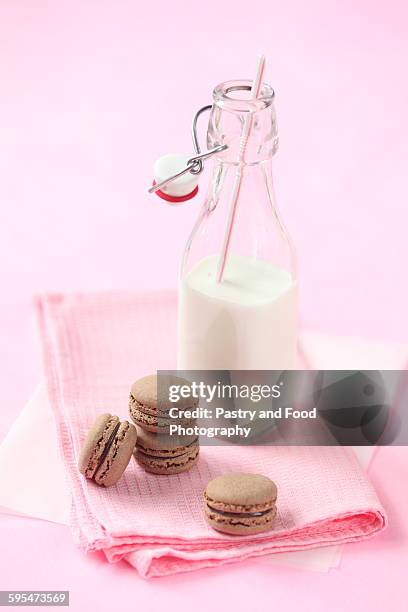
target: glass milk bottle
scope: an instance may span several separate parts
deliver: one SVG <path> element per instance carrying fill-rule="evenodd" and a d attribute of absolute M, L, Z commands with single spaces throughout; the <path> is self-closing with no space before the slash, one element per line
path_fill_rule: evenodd
<path fill-rule="evenodd" d="M 215 156 L 213 174 L 205 201 L 186 246 L 182 262 L 179 289 L 178 368 L 188 370 L 278 370 L 295 368 L 297 329 L 297 276 L 294 250 L 276 207 L 272 177 L 272 158 L 277 149 L 278 138 L 274 104 L 274 90 L 264 83 L 257 99 L 250 98 L 251 81 L 241 80 L 222 83 L 215 88 L 207 138 L 208 149 L 224 144 L 228 147 Z M 249 121 L 250 129 L 243 145 L 243 132 Z"/>

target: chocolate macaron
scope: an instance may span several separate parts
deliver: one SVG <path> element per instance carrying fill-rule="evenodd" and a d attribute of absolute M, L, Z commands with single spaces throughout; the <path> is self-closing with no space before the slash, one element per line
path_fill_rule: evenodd
<path fill-rule="evenodd" d="M 99 416 L 88 433 L 82 447 L 78 462 L 79 471 L 87 478 L 93 480 L 99 485 L 110 486 L 114 484 L 120 479 L 130 460 L 136 443 L 137 432 L 135 427 L 127 421 L 121 422 L 117 416 L 106 413 Z"/>
<path fill-rule="evenodd" d="M 276 513 L 277 488 L 274 482 L 265 476 L 257 474 L 230 473 L 218 477 L 209 482 L 204 493 L 205 503 L 205 517 L 208 524 L 216 530 L 227 534 L 248 535 L 271 530 Z"/>
<path fill-rule="evenodd" d="M 193 437 L 159 434 L 147 431 L 137 427 L 138 433 L 136 447 L 134 453 L 135 459 L 145 470 L 154 474 L 176 474 L 187 471 L 197 463 L 199 452 L 199 448 L 198 439 Z"/>
<path fill-rule="evenodd" d="M 132 385 L 129 400 L 129 412 L 132 419 L 137 425 L 147 431 L 160 434 L 169 432 L 171 424 L 177 424 L 184 427 L 193 425 L 196 420 L 189 418 L 183 418 L 183 411 L 191 410 L 197 407 L 198 403 L 198 399 L 193 397 L 181 397 L 172 403 L 169 398 L 169 390 L 172 385 L 180 387 L 189 385 L 188 381 L 178 377 L 167 375 L 149 375 L 138 380 Z"/>

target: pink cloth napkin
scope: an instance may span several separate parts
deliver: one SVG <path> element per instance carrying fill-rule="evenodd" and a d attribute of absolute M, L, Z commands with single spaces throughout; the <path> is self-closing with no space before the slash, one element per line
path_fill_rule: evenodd
<path fill-rule="evenodd" d="M 130 385 L 136 378 L 159 369 L 175 369 L 176 304 L 174 294 L 166 293 L 135 294 L 118 293 L 89 295 L 54 295 L 41 298 L 37 303 L 49 395 L 57 426 L 59 443 L 72 495 L 71 523 L 75 539 L 85 551 L 103 550 L 110 562 L 126 558 L 144 577 L 159 576 L 232 562 L 273 552 L 290 551 L 361 540 L 381 531 L 386 525 L 385 513 L 371 485 L 351 449 L 332 447 L 202 447 L 198 464 L 189 472 L 173 476 L 157 476 L 146 473 L 133 460 L 118 484 L 106 490 L 84 479 L 77 470 L 77 458 L 81 444 L 96 415 L 107 410 L 126 419 Z M 274 530 L 257 536 L 226 536 L 212 530 L 203 519 L 203 491 L 210 478 L 228 471 L 258 472 L 270 476 L 278 485 L 278 513 Z"/>

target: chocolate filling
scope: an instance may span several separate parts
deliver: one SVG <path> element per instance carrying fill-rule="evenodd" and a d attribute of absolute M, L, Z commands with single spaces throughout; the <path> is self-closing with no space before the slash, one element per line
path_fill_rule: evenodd
<path fill-rule="evenodd" d="M 171 421 L 190 422 L 196 420 L 192 418 L 188 418 L 184 417 L 184 411 L 190 409 L 183 408 L 177 408 L 177 406 L 163 407 L 159 405 L 156 408 L 152 407 L 150 408 L 151 412 L 147 412 L 143 404 L 134 398 L 132 394 L 130 394 L 129 401 L 133 408 L 139 412 L 144 416 L 156 419 L 160 421 Z M 177 409 L 177 416 L 173 417 L 169 417 L 169 411 L 172 407 Z"/>
<path fill-rule="evenodd" d="M 95 479 L 96 476 L 107 456 L 111 446 L 116 436 L 120 426 L 120 422 L 118 422 L 108 440 L 102 453 L 95 471 L 92 478 Z"/>
<path fill-rule="evenodd" d="M 226 516 L 233 518 L 247 518 L 258 517 L 263 516 L 271 512 L 272 508 L 259 512 L 237 513 L 223 511 L 215 508 L 208 504 L 207 503 L 207 507 L 214 512 L 221 515 Z"/>
<path fill-rule="evenodd" d="M 137 410 L 143 414 L 150 416 L 154 416 L 162 418 L 169 418 L 168 414 L 168 410 L 166 410 L 157 406 L 156 408 L 152 407 L 150 408 L 153 413 L 146 412 L 143 405 L 130 394 L 130 404 Z"/>

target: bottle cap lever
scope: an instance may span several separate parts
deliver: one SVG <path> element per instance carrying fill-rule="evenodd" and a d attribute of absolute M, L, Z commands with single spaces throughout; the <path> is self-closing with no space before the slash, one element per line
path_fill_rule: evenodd
<path fill-rule="evenodd" d="M 198 191 L 198 175 L 203 171 L 203 161 L 216 154 L 226 149 L 228 145 L 220 145 L 208 151 L 202 153 L 199 145 L 197 133 L 197 121 L 199 116 L 204 112 L 211 109 L 211 105 L 202 108 L 195 114 L 192 125 L 192 135 L 193 143 L 196 154 L 191 157 L 180 154 L 170 154 L 163 156 L 156 161 L 154 168 L 155 181 L 148 191 L 150 193 L 156 192 L 162 198 L 172 203 L 179 203 L 188 200 L 195 196 Z M 170 189 L 167 185 L 171 185 Z"/>

